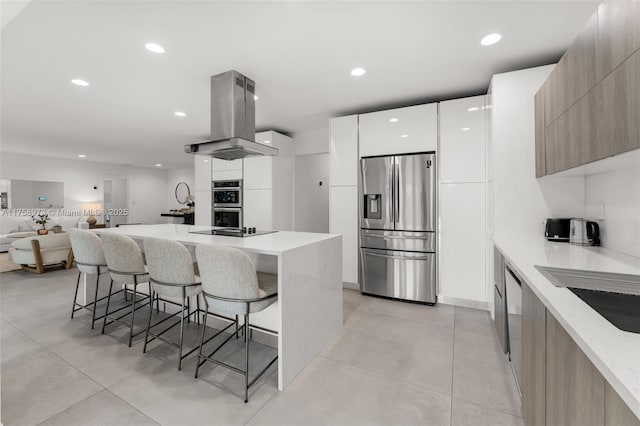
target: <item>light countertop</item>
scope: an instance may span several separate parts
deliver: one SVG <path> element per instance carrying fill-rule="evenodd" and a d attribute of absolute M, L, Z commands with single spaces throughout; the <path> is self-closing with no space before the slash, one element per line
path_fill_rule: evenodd
<path fill-rule="evenodd" d="M 155 237 L 178 241 L 186 245 L 211 244 L 238 248 L 248 252 L 261 254 L 276 255 L 308 245 L 334 238 L 342 237 L 337 234 L 311 233 L 305 232 L 280 231 L 263 235 L 244 237 L 217 236 L 191 233 L 191 232 L 212 229 L 208 226 L 187 225 L 179 224 L 159 224 L 157 225 L 130 225 L 100 230 L 100 232 L 119 232 L 134 238 Z"/>
<path fill-rule="evenodd" d="M 556 318 L 594 365 L 636 415 L 640 418 L 640 334 L 622 331 L 614 326 L 570 291 L 566 288 L 556 287 L 533 266 L 536 265 L 585 270 L 640 275 L 640 259 L 600 247 L 583 247 L 562 243 L 548 242 L 542 236 L 526 239 L 515 237 L 494 237 L 494 242 L 509 263 L 546 306 L 549 312 Z"/>

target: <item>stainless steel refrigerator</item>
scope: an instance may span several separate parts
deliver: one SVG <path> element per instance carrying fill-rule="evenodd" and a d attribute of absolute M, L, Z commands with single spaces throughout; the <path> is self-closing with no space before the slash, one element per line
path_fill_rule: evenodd
<path fill-rule="evenodd" d="M 436 197 L 436 153 L 417 154 L 373 157 L 366 157 L 361 160 L 360 192 L 362 199 L 360 205 L 360 245 L 361 289 L 363 293 L 432 304 L 436 303 L 436 228 L 437 220 Z"/>

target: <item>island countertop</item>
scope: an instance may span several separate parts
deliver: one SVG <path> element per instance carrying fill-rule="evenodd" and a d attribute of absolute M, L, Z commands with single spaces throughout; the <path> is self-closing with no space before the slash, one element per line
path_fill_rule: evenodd
<path fill-rule="evenodd" d="M 188 247 L 192 254 L 196 245 L 217 245 L 237 248 L 247 253 L 258 270 L 278 274 L 278 301 L 263 311 L 252 314 L 251 324 L 276 332 L 278 337 L 278 388 L 283 391 L 302 370 L 341 330 L 343 320 L 342 235 L 283 231 L 262 235 L 242 237 L 217 236 L 191 233 L 212 229 L 212 227 L 177 224 L 160 224 L 156 225 L 128 225 L 115 228 L 95 230 L 96 233 L 121 233 L 141 242 L 146 236 L 176 241 Z"/>
<path fill-rule="evenodd" d="M 128 225 L 117 228 L 101 229 L 100 232 L 120 232 L 134 238 L 143 238 L 147 237 L 162 238 L 177 241 L 187 245 L 210 244 L 239 248 L 245 251 L 260 254 L 277 255 L 309 245 L 335 238 L 342 238 L 337 234 L 331 234 L 287 231 L 281 231 L 257 236 L 237 237 L 197 234 L 193 231 L 203 231 L 213 229 L 209 226 L 188 225 L 180 224 L 159 224 L 157 225 Z"/>

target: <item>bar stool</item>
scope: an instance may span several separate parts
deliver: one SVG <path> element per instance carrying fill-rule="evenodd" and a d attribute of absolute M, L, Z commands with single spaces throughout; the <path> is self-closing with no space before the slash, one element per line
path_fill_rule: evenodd
<path fill-rule="evenodd" d="M 136 303 L 151 300 L 151 291 L 140 300 L 136 300 L 138 295 L 137 287 L 140 283 L 149 283 L 149 275 L 146 271 L 142 251 L 136 242 L 128 236 L 112 232 L 103 232 L 101 235 L 106 261 L 111 278 L 107 303 L 102 329 L 104 335 L 106 326 L 117 322 L 129 326 L 129 339 L 128 344 L 131 348 L 133 337 L 145 332 L 145 328 L 134 334 L 133 332 L 136 310 L 146 306 L 146 302 L 136 307 Z M 123 285 L 126 294 L 127 286 L 133 286 L 133 295 L 131 303 L 131 311 L 115 317 L 112 315 L 129 307 L 127 306 L 121 307 L 110 312 L 109 309 L 114 281 Z M 121 320 L 127 315 L 131 315 L 129 325 Z"/>
<path fill-rule="evenodd" d="M 178 370 L 181 370 L 181 364 L 183 359 L 198 349 L 198 346 L 183 355 L 184 320 L 189 318 L 192 314 L 189 309 L 188 302 L 190 297 L 195 296 L 198 307 L 194 313 L 198 315 L 200 311 L 199 306 L 199 297 L 202 293 L 202 288 L 195 274 L 193 262 L 189 251 L 181 244 L 174 241 L 149 237 L 144 239 L 143 243 L 151 285 L 151 295 L 150 314 L 145 336 L 143 353 L 146 353 L 147 344 L 156 338 L 179 349 Z M 163 299 L 180 299 L 180 312 L 159 321 L 152 325 L 153 303 L 154 296 Z M 180 326 L 180 334 L 179 343 L 172 342 L 161 335 L 179 324 Z M 158 333 L 152 333 L 150 330 L 176 315 L 180 315 L 180 320 Z M 185 318 L 185 307 L 188 311 Z"/>
<path fill-rule="evenodd" d="M 98 299 L 98 293 L 100 276 L 108 271 L 103 249 L 102 242 L 99 237 L 90 231 L 72 228 L 68 232 L 78 270 L 78 274 L 71 315 L 72 320 L 76 311 L 83 309 L 89 309 L 92 305 L 92 317 L 91 328 L 94 328 L 95 321 L 104 317 L 96 317 L 97 304 L 108 296 Z M 82 273 L 87 274 L 96 274 L 95 294 L 93 301 L 84 305 L 77 302 L 80 278 Z"/>
<path fill-rule="evenodd" d="M 232 334 L 207 356 L 202 354 L 206 327 L 206 314 L 204 318 L 195 376 L 197 379 L 200 366 L 209 361 L 237 372 L 245 376 L 245 389 L 244 402 L 248 403 L 248 389 L 277 361 L 278 355 L 272 360 L 250 381 L 249 376 L 249 347 L 251 339 L 249 333 L 249 315 L 263 310 L 277 301 L 277 275 L 257 272 L 246 253 L 234 248 L 217 246 L 199 245 L 196 249 L 196 257 L 200 270 L 205 302 L 207 311 L 211 308 L 216 311 L 232 315 L 244 315 L 245 370 L 242 370 L 213 358 L 214 354 L 224 346 L 236 334 Z"/>

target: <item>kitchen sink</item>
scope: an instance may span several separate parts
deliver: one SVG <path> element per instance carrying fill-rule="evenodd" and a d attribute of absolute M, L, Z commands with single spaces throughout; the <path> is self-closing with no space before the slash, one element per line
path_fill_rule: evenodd
<path fill-rule="evenodd" d="M 598 313 L 616 327 L 624 331 L 640 333 L 640 276 L 636 275 L 610 273 L 549 267 L 536 266 L 536 268 L 556 286 L 567 288 Z"/>

